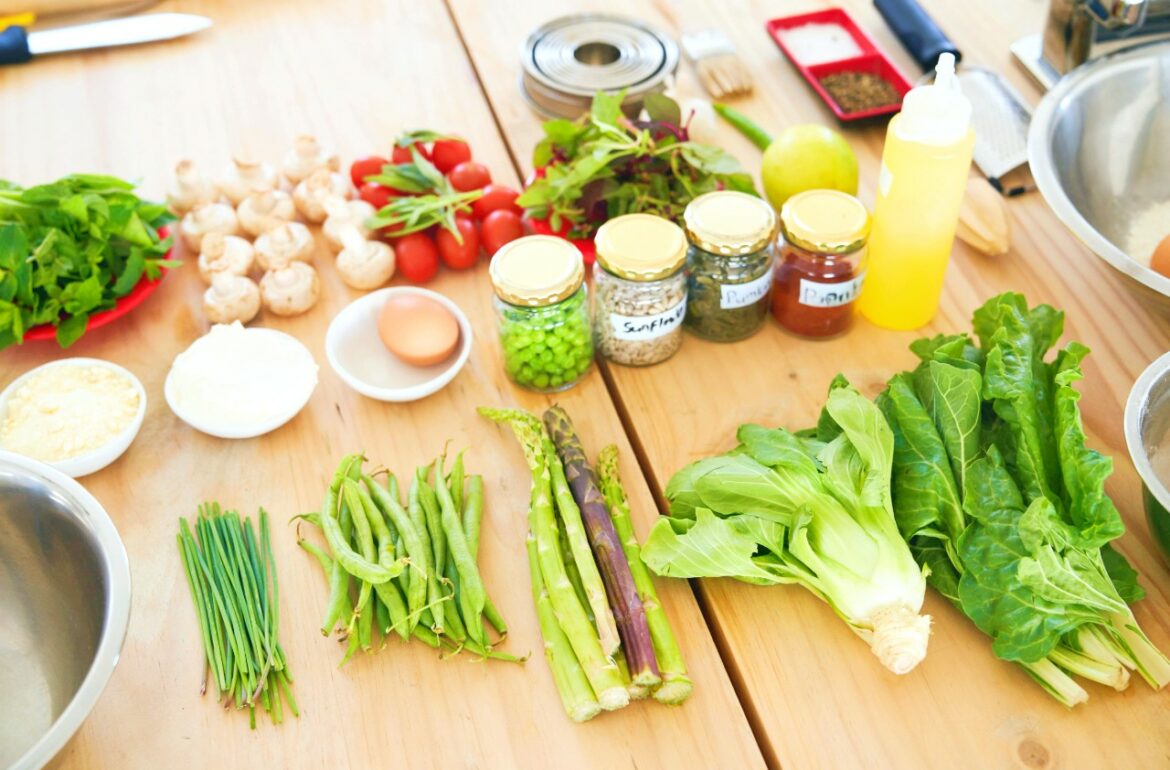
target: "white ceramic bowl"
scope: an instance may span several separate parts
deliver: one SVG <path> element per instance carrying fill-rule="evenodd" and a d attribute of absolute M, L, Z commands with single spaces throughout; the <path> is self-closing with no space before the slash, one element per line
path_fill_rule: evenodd
<path fill-rule="evenodd" d="M 53 367 L 66 366 L 97 366 L 111 370 L 131 382 L 139 397 L 138 409 L 130 424 L 117 436 L 101 447 L 85 453 L 61 460 L 46 462 L 52 467 L 73 478 L 85 476 L 101 470 L 115 461 L 125 452 L 139 432 L 145 415 L 147 399 L 145 389 L 137 377 L 125 368 L 104 360 L 84 357 L 73 357 L 50 362 L 26 372 L 11 383 L 0 394 L 0 423 L 6 418 L 8 400 L 24 382 L 33 376 Z"/>
<path fill-rule="evenodd" d="M 268 419 L 248 422 L 216 421 L 201 418 L 189 410 L 184 410 L 176 398 L 175 369 L 173 364 L 164 383 L 164 396 L 173 413 L 190 426 L 201 432 L 215 437 L 229 439 L 244 439 L 256 437 L 273 431 L 287 423 L 300 412 L 309 401 L 318 381 L 315 376 L 311 386 L 306 387 L 303 396 L 291 401 L 287 408 Z M 308 348 L 294 337 L 278 330 L 258 327 L 246 327 L 246 333 L 254 335 L 270 335 L 281 338 L 294 344 L 303 355 L 306 363 L 311 364 L 315 373 L 317 369 L 316 362 Z"/>
<path fill-rule="evenodd" d="M 373 399 L 391 402 L 405 402 L 417 400 L 433 394 L 449 383 L 463 367 L 470 355 L 473 339 L 472 327 L 465 314 L 453 301 L 434 291 L 412 286 L 381 288 L 350 303 L 332 320 L 326 335 L 325 348 L 329 364 L 345 383 L 360 393 Z M 439 302 L 455 316 L 460 330 L 459 348 L 446 360 L 433 366 L 417 367 L 404 363 L 386 349 L 378 333 L 377 318 L 384 303 L 391 297 L 408 295 L 425 297 Z"/>

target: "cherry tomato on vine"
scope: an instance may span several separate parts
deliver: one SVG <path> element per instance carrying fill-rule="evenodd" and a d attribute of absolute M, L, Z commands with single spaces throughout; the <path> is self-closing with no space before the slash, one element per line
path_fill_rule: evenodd
<path fill-rule="evenodd" d="M 480 238 L 474 223 L 470 217 L 457 215 L 455 219 L 456 226 L 462 237 L 462 243 L 458 242 L 452 232 L 444 228 L 439 230 L 435 238 L 441 259 L 447 267 L 458 270 L 470 268 L 474 266 L 478 260 L 480 245 Z"/>
<path fill-rule="evenodd" d="M 403 147 L 395 143 L 392 151 L 391 160 L 396 164 L 401 164 L 414 162 L 410 147 Z M 420 155 L 428 160 L 432 160 L 432 154 L 424 144 L 416 142 L 413 147 L 419 151 Z"/>
<path fill-rule="evenodd" d="M 501 209 L 490 212 L 483 220 L 480 227 L 480 238 L 486 251 L 489 256 L 493 255 L 504 245 L 524 235 L 524 228 L 520 215 L 510 209 Z"/>
<path fill-rule="evenodd" d="M 363 184 L 359 188 L 359 197 L 366 202 L 375 207 L 375 209 L 380 209 L 388 203 L 392 198 L 397 197 L 400 193 L 396 190 L 374 182 L 368 182 Z"/>
<path fill-rule="evenodd" d="M 440 139 L 433 142 L 432 161 L 440 172 L 445 174 L 461 163 L 471 160 L 472 155 L 470 147 L 465 141 L 458 139 Z"/>
<path fill-rule="evenodd" d="M 397 239 L 394 243 L 397 271 L 411 283 L 425 283 L 436 276 L 439 266 L 439 254 L 435 241 L 423 232 L 416 232 Z"/>
<path fill-rule="evenodd" d="M 483 188 L 483 196 L 471 203 L 472 213 L 475 218 L 482 220 L 490 213 L 497 210 L 504 209 L 512 211 L 518 215 L 522 213 L 521 209 L 515 202 L 519 194 L 515 189 L 502 185 L 489 184 Z"/>
<path fill-rule="evenodd" d="M 390 162 L 381 156 L 367 156 L 354 161 L 350 170 L 351 179 L 355 187 L 360 188 L 365 184 L 366 177 L 380 175 L 383 167 Z"/>
<path fill-rule="evenodd" d="M 490 184 L 491 180 L 490 171 L 485 165 L 471 161 L 465 161 L 457 165 L 447 173 L 447 177 L 454 189 L 462 192 L 480 189 Z"/>

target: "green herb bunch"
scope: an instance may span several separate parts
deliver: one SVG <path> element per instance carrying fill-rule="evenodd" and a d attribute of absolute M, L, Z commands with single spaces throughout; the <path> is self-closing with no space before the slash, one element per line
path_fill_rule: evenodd
<path fill-rule="evenodd" d="M 533 165 L 543 173 L 516 200 L 532 218 L 549 221 L 550 227 L 571 237 L 591 237 L 606 219 L 634 212 L 650 213 L 678 220 L 687 204 L 698 195 L 723 188 L 756 194 L 753 182 L 734 157 L 719 148 L 688 141 L 687 127 L 677 103 L 662 94 L 649 94 L 643 103 L 649 120 L 631 120 L 620 109 L 625 92 L 596 94 L 589 114 L 576 121 L 556 119 L 544 123 L 545 136 L 534 149 Z"/>
<path fill-rule="evenodd" d="M 60 347 L 68 347 L 84 334 L 90 315 L 113 307 L 117 299 L 129 293 L 144 276 L 157 280 L 163 268 L 177 264 L 164 259 L 172 239 L 160 237 L 158 228 L 174 219 L 163 204 L 144 201 L 135 195 L 131 183 L 112 177 L 97 175 L 70 175 L 55 182 L 25 189 L 0 179 L 0 349 L 23 342 L 24 334 L 35 325 L 53 324 Z"/>

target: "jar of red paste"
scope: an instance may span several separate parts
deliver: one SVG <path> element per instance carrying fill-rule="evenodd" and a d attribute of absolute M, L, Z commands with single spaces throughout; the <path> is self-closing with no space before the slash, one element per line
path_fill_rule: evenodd
<path fill-rule="evenodd" d="M 786 201 L 780 212 L 781 247 L 776 265 L 772 298 L 772 312 L 782 327 L 798 335 L 813 338 L 824 338 L 838 335 L 848 330 L 852 323 L 855 303 L 861 290 L 865 267 L 865 248 L 870 226 L 870 215 L 864 205 L 854 196 L 836 190 L 812 190 L 795 195 Z"/>

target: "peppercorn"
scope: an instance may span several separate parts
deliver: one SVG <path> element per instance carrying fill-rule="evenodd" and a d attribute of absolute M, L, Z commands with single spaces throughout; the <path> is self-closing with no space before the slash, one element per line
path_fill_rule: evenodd
<path fill-rule="evenodd" d="M 819 82 L 829 94 L 835 103 L 846 113 L 859 112 L 900 103 L 901 98 L 894 86 L 882 77 L 873 73 L 857 71 L 846 71 L 832 74 L 819 78 Z"/>

